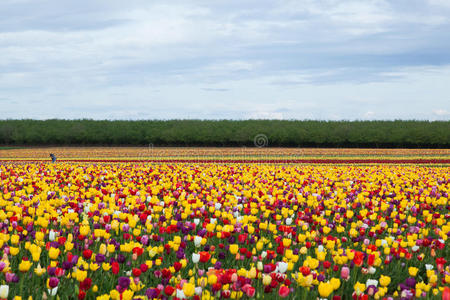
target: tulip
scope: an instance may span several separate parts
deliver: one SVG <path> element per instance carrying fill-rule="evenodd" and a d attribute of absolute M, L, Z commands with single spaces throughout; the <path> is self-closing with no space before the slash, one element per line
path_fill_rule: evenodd
<path fill-rule="evenodd" d="M 318 285 L 318 290 L 321 297 L 327 298 L 334 290 L 333 286 L 331 283 L 327 282 L 320 282 L 319 287 Z"/>
<path fill-rule="evenodd" d="M 194 239 L 194 244 L 196 248 L 197 246 L 197 248 L 201 246 L 201 241 L 202 243 L 203 238 L 199 236 L 195 236 Z"/>
<path fill-rule="evenodd" d="M 46 269 L 41 267 L 41 266 L 39 263 L 38 265 L 34 270 L 35 274 L 37 274 L 39 276 L 43 275 L 46 271 Z"/>
<path fill-rule="evenodd" d="M 280 273 L 284 273 L 286 272 L 288 267 L 288 263 L 284 262 L 279 262 L 278 265 L 278 270 Z"/>
<path fill-rule="evenodd" d="M 26 272 L 31 268 L 32 264 L 30 261 L 28 261 L 22 260 L 20 264 L 19 265 L 19 271 L 22 272 Z"/>
<path fill-rule="evenodd" d="M 450 300 L 450 286 L 449 288 L 448 286 L 444 288 L 442 295 L 442 300 Z"/>
<path fill-rule="evenodd" d="M 414 275 L 415 277 L 418 271 L 418 268 L 414 267 L 409 267 L 408 269 L 409 275 L 414 277 Z"/>
<path fill-rule="evenodd" d="M 194 295 L 195 293 L 195 287 L 194 285 L 189 283 L 185 283 L 182 288 L 182 290 L 184 294 L 186 297 L 190 297 Z"/>
<path fill-rule="evenodd" d="M 356 282 L 355 286 L 354 284 L 354 289 L 356 293 L 357 297 L 358 296 L 364 292 L 366 288 L 366 285 L 362 283 L 358 282 Z"/>
<path fill-rule="evenodd" d="M 338 290 L 341 284 L 340 280 L 337 278 L 331 278 L 330 280 L 330 284 L 334 287 L 333 288 L 335 291 Z"/>
<path fill-rule="evenodd" d="M 289 295 L 290 291 L 289 287 L 285 286 L 286 285 L 281 285 L 278 292 L 278 295 L 283 298 L 287 297 Z"/>
<path fill-rule="evenodd" d="M 267 286 L 272 282 L 272 277 L 268 275 L 265 275 L 264 273 L 263 278 L 263 283 L 266 287 Z"/>
<path fill-rule="evenodd" d="M 230 253 L 234 255 L 237 254 L 238 250 L 239 250 L 239 246 L 237 244 L 233 244 L 229 246 L 229 249 Z"/>
<path fill-rule="evenodd" d="M 48 279 L 48 286 L 52 289 L 58 286 L 59 282 L 59 279 L 55 277 L 52 277 Z"/>
<path fill-rule="evenodd" d="M 192 261 L 195 265 L 196 264 L 200 261 L 200 254 L 194 253 L 192 255 Z"/>
<path fill-rule="evenodd" d="M 388 276 L 381 275 L 379 280 L 380 284 L 382 287 L 386 287 L 390 284 L 391 280 L 392 279 Z"/>
<path fill-rule="evenodd" d="M 349 278 L 350 271 L 349 268 L 344 266 L 344 267 L 341 268 L 341 278 L 345 280 L 348 280 Z"/>
<path fill-rule="evenodd" d="M 51 230 L 50 229 L 49 235 L 49 239 L 50 241 L 54 241 L 56 237 L 56 235 L 55 231 Z"/>
<path fill-rule="evenodd" d="M 53 248 L 53 247 L 49 249 L 49 257 L 54 260 L 56 260 L 58 257 L 60 253 L 60 250 L 57 248 Z"/>
<path fill-rule="evenodd" d="M 247 284 L 243 286 L 242 289 L 246 295 L 246 296 L 250 298 L 254 297 L 255 293 L 256 293 L 256 289 L 249 284 Z"/>
<path fill-rule="evenodd" d="M 9 286 L 7 285 L 0 285 L 0 298 L 5 299 L 9 298 L 8 297 L 9 291 Z"/>

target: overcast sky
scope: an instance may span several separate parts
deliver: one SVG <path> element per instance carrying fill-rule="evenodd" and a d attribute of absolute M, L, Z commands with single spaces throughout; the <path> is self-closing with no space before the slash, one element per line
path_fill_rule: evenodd
<path fill-rule="evenodd" d="M 207 0 L 201 1 L 101 0 L 78 1 L 0 0 L 0 119 L 19 118 L 168 119 L 177 118 L 222 119 L 270 118 L 275 119 L 409 119 L 450 120 L 450 0 L 354 0 L 271 0 Z"/>

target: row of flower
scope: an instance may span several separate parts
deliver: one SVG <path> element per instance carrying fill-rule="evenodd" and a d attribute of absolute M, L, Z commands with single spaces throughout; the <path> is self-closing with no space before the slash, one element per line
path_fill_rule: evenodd
<path fill-rule="evenodd" d="M 150 143 L 147 147 L 70 147 L 38 148 L 32 147 L 4 149 L 0 149 L 0 159 L 49 159 L 49 153 L 54 153 L 58 158 L 73 159 L 134 159 L 146 157 L 169 159 L 175 158 L 194 159 L 202 158 L 215 159 L 225 159 L 229 158 L 240 159 L 252 159 L 276 158 L 280 159 L 297 158 L 323 159 L 327 158 L 370 159 L 449 159 L 450 155 L 450 149 L 381 149 L 349 148 L 345 149 L 339 148 L 296 148 L 246 147 L 223 148 L 201 147 L 159 147 Z"/>
<path fill-rule="evenodd" d="M 448 199 L 450 184 L 448 168 L 408 166 L 311 166 L 248 164 L 136 164 L 128 163 L 106 164 L 30 164 L 0 164 L 0 248 L 2 252 L 0 263 L 0 299 L 218 299 L 223 298 L 352 299 L 384 299 L 403 298 L 450 299 L 450 274 L 448 238 L 450 234 L 450 213 Z"/>

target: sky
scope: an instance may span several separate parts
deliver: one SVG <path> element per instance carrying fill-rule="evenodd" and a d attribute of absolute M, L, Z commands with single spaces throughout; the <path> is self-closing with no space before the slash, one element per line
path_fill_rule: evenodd
<path fill-rule="evenodd" d="M 55 0 L 0 0 L 0 119 L 82 119 L 263 119 L 366 120 L 415 119 L 426 120 L 450 120 L 450 0 L 271 0 L 206 0 L 202 1 L 100 0 L 59 1 Z"/>

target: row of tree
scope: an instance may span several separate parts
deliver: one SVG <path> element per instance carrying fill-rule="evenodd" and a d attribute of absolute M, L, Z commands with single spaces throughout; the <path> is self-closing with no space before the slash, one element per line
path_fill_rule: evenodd
<path fill-rule="evenodd" d="M 418 148 L 422 147 L 441 148 L 450 148 L 450 121 L 327 121 L 259 120 L 245 120 L 241 121 L 225 120 L 170 120 L 166 121 L 156 120 L 143 121 L 73 120 L 63 120 L 55 119 L 42 121 L 36 120 L 0 120 L 0 144 L 5 145 L 139 145 L 172 146 L 254 146 L 255 136 L 260 135 L 260 142 L 267 142 L 266 146 L 279 147 L 402 147 Z M 263 141 L 266 136 L 268 141 Z"/>

